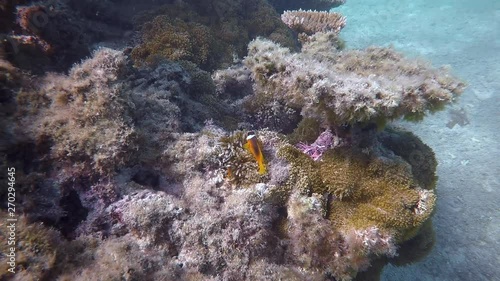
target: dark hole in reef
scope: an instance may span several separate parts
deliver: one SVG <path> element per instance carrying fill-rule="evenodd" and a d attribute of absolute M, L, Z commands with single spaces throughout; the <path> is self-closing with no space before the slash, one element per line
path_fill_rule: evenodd
<path fill-rule="evenodd" d="M 209 262 L 205 262 L 199 266 L 199 269 L 200 273 L 208 275 L 210 275 L 214 276 L 215 274 L 215 268 L 213 264 Z"/>
<path fill-rule="evenodd" d="M 46 143 L 41 144 L 39 148 L 33 143 L 27 142 L 23 142 L 17 144 L 10 148 L 7 154 L 7 161 L 18 167 L 22 169 L 25 174 L 28 174 L 39 169 L 40 162 L 38 161 L 39 155 L 44 153 L 39 150 L 46 150 Z"/>
<path fill-rule="evenodd" d="M 136 172 L 132 178 L 132 181 L 136 182 L 136 183 L 144 186 L 148 186 L 156 190 L 158 189 L 160 180 L 159 176 L 156 172 L 149 169 L 141 168 Z"/>
<path fill-rule="evenodd" d="M 283 226 L 285 225 L 288 216 L 286 207 L 281 206 L 277 208 L 278 217 L 273 221 L 272 225 L 272 229 L 275 234 L 281 239 L 286 239 L 287 233 L 284 231 Z"/>
<path fill-rule="evenodd" d="M 71 239 L 74 231 L 77 227 L 81 221 L 85 220 L 88 214 L 88 209 L 83 206 L 80 200 L 78 193 L 74 190 L 70 190 L 61 198 L 60 203 L 60 207 L 65 211 L 66 215 L 61 218 L 57 227 L 58 227 L 64 237 Z"/>

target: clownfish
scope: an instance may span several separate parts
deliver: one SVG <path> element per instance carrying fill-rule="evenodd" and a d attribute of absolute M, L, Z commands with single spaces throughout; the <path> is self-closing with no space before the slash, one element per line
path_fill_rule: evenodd
<path fill-rule="evenodd" d="M 262 144 L 260 140 L 259 140 L 254 132 L 249 132 L 247 137 L 246 140 L 247 141 L 244 147 L 246 149 L 253 155 L 258 164 L 259 170 L 259 174 L 265 174 L 266 170 L 265 161 L 262 149 Z"/>

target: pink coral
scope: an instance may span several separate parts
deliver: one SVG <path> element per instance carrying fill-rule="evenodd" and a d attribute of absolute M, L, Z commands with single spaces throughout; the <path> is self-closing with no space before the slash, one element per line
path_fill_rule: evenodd
<path fill-rule="evenodd" d="M 332 133 L 331 130 L 328 129 L 321 133 L 318 137 L 310 146 L 304 143 L 299 143 L 295 146 L 298 148 L 304 153 L 310 156 L 315 161 L 319 160 L 324 152 L 330 149 L 339 145 L 341 141 L 340 138 Z"/>

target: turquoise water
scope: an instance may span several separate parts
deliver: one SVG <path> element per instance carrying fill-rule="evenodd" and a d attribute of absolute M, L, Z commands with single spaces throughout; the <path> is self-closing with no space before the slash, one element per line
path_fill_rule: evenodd
<path fill-rule="evenodd" d="M 500 172 L 498 134 L 500 128 L 500 0 L 467 1 L 463 0 L 453 1 L 444 0 L 382 1 L 367 0 L 363 1 L 350 1 L 335 10 L 347 16 L 347 25 L 341 33 L 349 48 L 362 48 L 372 45 L 390 46 L 411 56 L 428 59 L 435 65 L 450 65 L 454 73 L 466 81 L 469 86 L 454 108 L 464 110 L 471 123 L 465 126 L 445 127 L 451 117 L 449 112 L 441 112 L 427 118 L 420 124 L 400 124 L 409 128 L 433 148 L 438 159 L 438 206 L 433 221 L 436 234 L 436 243 L 431 253 L 421 262 L 405 267 L 386 266 L 381 280 L 429 281 L 434 280 L 500 280 L 500 183 L 499 176 Z"/>

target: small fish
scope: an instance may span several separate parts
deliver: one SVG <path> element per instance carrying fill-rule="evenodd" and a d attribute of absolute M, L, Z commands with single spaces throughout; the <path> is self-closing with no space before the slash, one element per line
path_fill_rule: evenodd
<path fill-rule="evenodd" d="M 258 164 L 259 168 L 259 174 L 265 174 L 266 170 L 265 161 L 262 149 L 262 144 L 260 140 L 259 140 L 254 132 L 249 132 L 247 137 L 246 140 L 247 141 L 244 147 L 246 149 L 253 155 Z"/>

